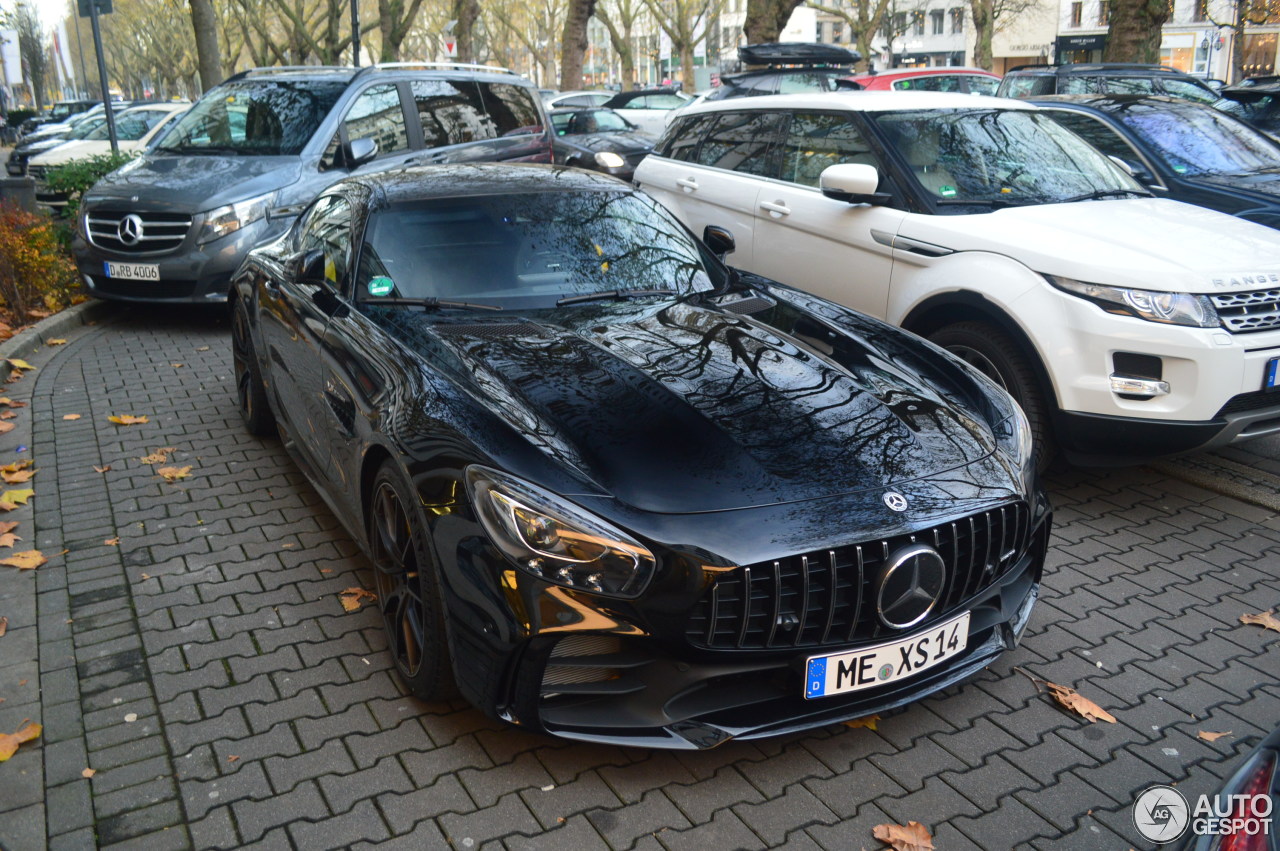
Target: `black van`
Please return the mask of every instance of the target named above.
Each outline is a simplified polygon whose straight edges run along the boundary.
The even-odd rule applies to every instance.
[[[1023,98],[1060,94],[1110,94],[1163,95],[1212,105],[1220,101],[1220,95],[1201,80],[1176,69],[1163,66],[1132,63],[1070,63],[1061,65],[1030,65],[1018,66],[1006,71],[997,92],[997,96]]]
[[[348,175],[412,164],[487,161],[552,162],[551,136],[538,92],[530,81],[504,69],[489,66],[424,63],[396,63],[362,68],[314,67],[270,68],[239,73],[210,90],[147,153],[101,180],[83,198],[72,251],[91,295],[119,300],[204,303],[226,301],[230,277],[250,248],[281,233],[322,189]]]

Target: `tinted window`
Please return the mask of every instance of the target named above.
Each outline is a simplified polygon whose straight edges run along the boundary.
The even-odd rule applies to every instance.
[[[405,121],[397,87],[393,83],[371,87],[364,91],[352,105],[344,120],[349,141],[370,137],[378,142],[379,156],[407,150],[409,146]]]
[[[1059,81],[1058,92],[1066,94],[1079,94],[1098,93],[1102,91],[1098,78],[1087,76],[1065,76]],[[1121,91],[1124,89],[1109,89],[1113,91]],[[1052,93],[1051,89],[1046,93]],[[1112,83],[1117,81],[1107,81]]]
[[[1205,87],[1191,81],[1178,79],[1162,79],[1161,83],[1165,92],[1172,96],[1207,104],[1214,104],[1219,100],[1219,96]]]
[[[1006,76],[1001,84],[1002,96],[1021,98],[1050,94],[1054,94],[1054,77],[1046,75],[1025,75],[1023,76]]]
[[[643,96],[635,98],[624,104],[622,108],[636,109],[669,110],[683,105],[687,100],[673,94],[662,93]]]
[[[1131,146],[1113,129],[1104,122],[1088,115],[1060,110],[1054,110],[1049,113],[1056,121],[1079,135],[1104,154],[1117,157],[1135,163],[1140,161]]]
[[[344,198],[337,196],[329,196],[318,201],[307,215],[300,228],[299,248],[302,253],[318,249],[324,253],[324,277],[326,282],[336,289],[341,287],[347,277],[351,256],[351,211],[349,202]]]
[[[296,155],[300,152],[332,109],[346,86],[346,81],[310,80],[293,82],[244,79],[221,85],[209,91],[177,123],[159,146],[160,150],[177,152],[206,149],[230,149],[234,153]]]
[[[796,114],[792,119],[782,148],[780,177],[785,180],[817,188],[822,171],[832,165],[844,163],[862,163],[880,167],[880,163],[871,152],[863,134],[847,116],[822,114]]]
[[[715,114],[678,118],[659,148],[662,155],[681,161],[695,161],[698,146],[706,132],[716,119]]]
[[[482,82],[478,85],[486,111],[498,136],[507,136],[542,132],[542,119],[536,104],[532,90],[526,87],[503,83],[486,83]]]
[[[703,165],[733,170],[761,176],[774,176],[768,157],[778,138],[786,116],[781,113],[729,113],[720,115],[697,153],[697,162]]]
[[[456,144],[493,138],[497,135],[484,108],[479,88],[473,83],[464,81],[430,80],[416,80],[411,83],[411,89],[422,125],[425,144],[429,147]]]
[[[802,92],[823,91],[832,91],[836,88],[835,84],[836,76],[830,73],[808,72],[789,72],[779,76],[777,91],[782,94]]]
[[[993,96],[997,93],[1000,83],[998,79],[987,77],[980,75],[968,75],[965,79],[967,89],[971,94],[988,95]]]
[[[1266,137],[1244,124],[1211,108],[1186,107],[1173,110],[1163,106],[1159,108],[1144,107],[1125,111],[1119,117],[1129,129],[1158,151],[1175,172],[1187,175],[1241,173],[1280,169],[1280,150]]]

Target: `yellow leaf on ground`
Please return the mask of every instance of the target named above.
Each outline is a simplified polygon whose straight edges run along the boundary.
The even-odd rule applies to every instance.
[[[8,421],[0,421],[0,434],[9,432],[13,430],[17,426],[13,423]]]
[[[0,521],[0,534],[3,534],[11,532],[18,527],[19,523],[18,521]]]
[[[7,397],[0,397],[0,405],[4,405],[13,408],[18,408],[27,407],[29,403],[13,400]]]
[[[192,467],[188,465],[181,467],[164,467],[158,468],[156,472],[170,482],[189,477]]]
[[[6,761],[15,753],[21,744],[39,737],[42,729],[41,725],[28,723],[14,734],[0,734],[0,761]]]
[[[67,342],[67,340],[62,338],[53,338],[46,341],[46,346],[56,346],[65,345]]]
[[[117,546],[120,540],[119,537],[112,537],[114,538],[105,539],[103,543],[110,546]]]
[[[1206,741],[1213,742],[1223,737],[1232,735],[1232,731],[1220,732],[1198,731],[1198,737]]]
[[[8,625],[7,617],[0,616],[0,637],[3,637],[7,630],[7,623]]]
[[[873,836],[877,839],[888,844],[896,851],[927,851],[934,848],[932,837],[929,832],[920,822],[910,821],[907,825],[889,824],[876,825],[873,829]]]
[[[196,349],[197,352],[205,352],[210,350],[210,346],[204,346]]]
[[[183,363],[173,362],[175,363],[171,363],[171,367],[175,368],[181,368],[185,365]]]
[[[103,466],[94,465],[93,468],[95,471],[101,474],[109,471],[112,469],[111,465],[107,465]]]
[[[24,360],[15,358],[5,358],[13,368],[20,370],[33,370],[35,368]]]
[[[0,496],[0,500],[15,505],[22,505],[26,504],[27,500],[35,495],[34,490],[30,489],[6,490]]]
[[[16,418],[18,415],[15,411],[7,410],[0,414],[0,420],[7,420]]]
[[[20,462],[15,462],[1,466],[0,467],[0,472],[10,472],[10,473],[29,468],[35,464],[33,460],[28,459]]]
[[[127,414],[122,415],[113,415],[106,418],[111,422],[120,425],[131,425],[149,423],[149,418],[145,415],[138,416]]]
[[[8,512],[14,510],[19,506],[6,500],[0,499],[0,511]]]
[[[77,420],[81,418],[81,414],[68,414],[61,417],[65,421],[72,421]]]
[[[844,725],[851,728],[867,728],[875,731],[877,722],[881,720],[879,714],[857,718],[844,722]]]
[[[4,559],[0,559],[0,565],[10,566],[23,570],[29,570],[34,569],[46,563],[47,560],[39,550],[32,550],[16,553]]]
[[[357,587],[354,587],[343,590],[339,594],[340,601],[344,609],[348,612],[352,612],[361,608],[363,600],[367,599],[372,601],[377,599],[376,595],[362,588]]]
[[[18,484],[25,483],[31,479],[38,470],[32,469],[27,470],[21,470],[12,472],[4,471],[0,471],[0,476],[6,484]]]
[[[1270,609],[1265,612],[1254,614],[1247,614],[1241,615],[1239,619],[1241,623],[1248,625],[1256,625],[1270,630],[1280,631],[1280,620],[1274,615],[1274,609]]]
[[[10,532],[6,533],[0,533],[0,547],[12,548],[21,538],[15,534]]]
[[[142,463],[151,464],[163,463],[168,461],[169,455],[177,451],[177,447],[163,447],[154,450],[152,454],[144,456],[139,459]]]
[[[94,769],[86,767],[81,773],[81,776],[87,779],[91,778],[97,773]]]

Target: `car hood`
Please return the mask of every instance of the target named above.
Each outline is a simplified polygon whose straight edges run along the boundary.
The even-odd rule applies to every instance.
[[[1015,258],[1035,271],[1094,283],[1196,293],[1217,292],[1225,288],[1248,289],[1251,284],[1243,278],[1280,274],[1280,231],[1211,210],[1165,199],[1142,198],[1012,207],[987,214],[963,215],[908,215],[898,234],[955,251],[987,251]]]
[[[575,478],[641,511],[682,514],[769,505],[886,488],[957,469],[991,454],[996,447],[989,427],[963,401],[986,393],[947,357],[895,328],[859,317],[855,334],[782,302],[758,315],[742,315],[710,302],[662,304],[651,301],[586,305],[513,317],[441,319],[415,312],[388,311],[378,321],[432,365],[428,371],[450,375],[462,393],[522,438],[523,450],[502,438],[499,451],[514,454],[530,447]],[[849,317],[851,312],[820,302],[835,317]]]
[[[611,151],[624,154],[652,151],[654,141],[651,137],[637,132],[623,131],[614,131],[571,135],[563,138],[570,142],[588,148],[593,151]]]
[[[231,156],[175,155],[152,152],[141,157],[103,178],[86,195],[86,203],[143,198],[149,208],[194,212],[211,209],[276,190],[295,183],[301,175],[301,158],[286,156]]]

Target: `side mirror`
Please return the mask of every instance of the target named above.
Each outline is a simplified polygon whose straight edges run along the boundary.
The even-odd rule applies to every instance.
[[[1108,158],[1133,178],[1145,185],[1151,185],[1157,183],[1156,179],[1152,173],[1140,164],[1110,154]]]
[[[719,259],[723,260],[725,256],[736,251],[736,240],[730,231],[722,227],[714,225],[708,225],[704,228],[703,241]]]
[[[354,169],[374,159],[378,152],[377,142],[371,138],[362,138],[349,141],[343,147],[344,161],[348,169]]]
[[[879,182],[878,170],[872,165],[847,163],[829,166],[820,174],[819,183],[823,195],[829,198],[851,204],[885,205],[891,201],[891,196],[887,193],[876,192]]]
[[[313,249],[304,254],[299,260],[296,275],[297,283],[321,283],[325,281],[325,255],[321,249]]]

